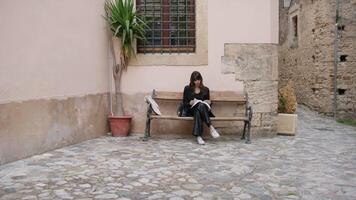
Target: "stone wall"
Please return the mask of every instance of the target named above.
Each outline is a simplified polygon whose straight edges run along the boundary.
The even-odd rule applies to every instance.
[[[279,60],[279,87],[283,86],[291,79],[294,83],[297,99],[299,104],[304,104],[313,109],[328,115],[333,115],[333,84],[335,21],[335,2],[330,0],[294,0],[288,8],[280,7],[280,37]],[[355,118],[356,99],[355,90],[356,86],[355,77],[356,72],[355,61],[355,43],[353,38],[356,34],[355,29],[355,1],[341,1],[341,7],[340,11],[342,20],[345,26],[344,30],[340,30],[339,60],[341,55],[347,54],[347,62],[340,62],[338,66],[337,86],[338,90],[337,97],[338,118]],[[297,16],[298,20],[297,29],[297,37],[295,37],[292,16]]]
[[[340,36],[339,45],[339,59],[337,79],[338,96],[337,105],[337,114],[338,118],[343,118],[356,119],[356,0],[341,0],[340,9],[340,15],[339,32]],[[343,60],[344,58],[345,55],[345,60]]]
[[[225,53],[222,59],[222,72],[225,73],[235,74],[236,81],[242,81],[244,84],[244,88],[248,95],[249,104],[253,107],[253,116],[252,131],[253,137],[260,136],[272,136],[276,134],[276,120],[278,100],[278,95],[277,91],[278,87],[278,49],[277,45],[269,44],[244,44],[233,43],[229,44],[225,44]]]

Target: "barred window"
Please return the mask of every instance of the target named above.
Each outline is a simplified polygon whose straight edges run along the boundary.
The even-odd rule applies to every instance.
[[[195,30],[196,23],[195,22],[195,0],[136,0],[136,4],[137,12],[144,16],[148,23],[149,28],[146,31],[146,35],[147,41],[138,41],[137,48],[138,53],[191,53],[195,52],[196,45]]]

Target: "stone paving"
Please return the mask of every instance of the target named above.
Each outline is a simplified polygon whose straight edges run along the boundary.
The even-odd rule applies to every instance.
[[[356,199],[356,128],[339,124],[331,120],[319,116],[303,108],[299,113],[299,126],[298,135],[294,137],[282,136],[253,140],[251,145],[245,144],[235,137],[225,136],[218,140],[208,139],[206,146],[199,146],[190,138],[175,139],[153,138],[148,142],[144,142],[137,136],[122,138],[103,137],[53,151],[5,165],[0,166],[0,199],[176,199],[293,199]]]

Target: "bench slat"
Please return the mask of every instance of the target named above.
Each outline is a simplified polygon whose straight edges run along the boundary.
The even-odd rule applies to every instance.
[[[161,119],[178,120],[188,120],[190,121],[194,119],[193,117],[183,117],[163,115],[153,115],[152,114],[151,119]],[[248,118],[244,117],[211,117],[210,119],[213,121],[248,121]]]
[[[160,91],[156,91],[155,94],[154,99],[158,99],[173,100],[181,100],[183,97],[183,93],[179,92],[172,92]]]
[[[210,97],[211,101],[220,102],[238,102],[245,103],[246,101],[245,97],[243,94],[232,91],[211,91],[210,93]],[[182,100],[183,96],[182,92],[172,92],[160,91],[156,91],[155,94],[154,99],[163,100]]]

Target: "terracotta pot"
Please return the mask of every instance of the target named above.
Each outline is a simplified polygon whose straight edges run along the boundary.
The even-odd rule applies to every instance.
[[[109,116],[109,120],[110,128],[112,135],[112,136],[117,137],[124,137],[129,135],[130,130],[132,118],[132,116]]]

